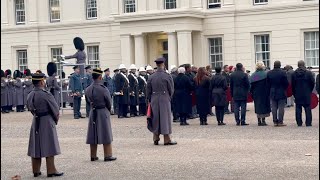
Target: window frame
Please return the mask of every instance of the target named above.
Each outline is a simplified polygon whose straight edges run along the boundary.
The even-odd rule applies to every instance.
[[[86,19],[88,20],[97,19],[98,17],[98,2],[97,0],[85,0],[86,15]],[[89,17],[89,10],[94,9],[95,7],[96,13],[96,17]],[[91,1],[95,1],[95,5],[97,6],[88,8],[89,2],[90,1],[91,4]],[[91,12],[92,14],[92,11]]]
[[[256,0],[253,0],[253,5],[265,5],[269,4],[269,0],[265,0],[268,2],[262,2],[256,3]],[[257,0],[260,1],[262,0]]]
[[[314,65],[312,60],[310,64],[308,60],[307,59],[307,53],[305,52],[310,51],[316,51],[314,52],[318,51],[318,57],[317,57],[315,52],[315,56],[312,58],[315,58],[314,62],[318,62],[319,64],[319,30],[309,30],[307,31],[303,31],[302,33],[303,45],[302,50],[303,48],[303,57],[306,63],[306,66],[317,67],[319,67],[320,64],[316,65],[315,63]],[[311,49],[305,49],[307,48],[306,39],[306,33],[315,33],[315,39],[314,43],[315,41],[314,47],[313,49],[309,48]],[[317,45],[317,37],[318,39],[318,48]],[[311,41],[313,40],[311,39],[310,39]]]
[[[221,8],[223,3],[222,4],[222,0],[216,0],[218,1],[220,2],[218,3],[210,3],[210,0],[207,0],[207,9],[214,9]],[[210,8],[210,5],[219,5],[221,6],[217,7]],[[212,0],[214,1],[216,1],[214,0]]]
[[[266,33],[253,34],[254,51],[254,59],[255,65],[258,61],[262,61],[265,65],[265,67],[267,67],[271,68],[271,63],[272,65],[271,58],[271,34],[266,32]],[[268,43],[258,43],[262,45],[262,44],[267,44],[268,46],[268,50],[263,51],[263,49],[261,45],[261,51],[257,52],[257,39],[256,37],[260,36],[258,37],[264,36],[268,36]],[[264,53],[268,53],[268,59],[264,60],[266,59],[258,60],[258,54],[261,54],[263,58],[263,54],[266,54]]]
[[[136,0],[123,0],[123,3],[124,11],[122,12],[126,13],[135,13],[136,12],[137,4]],[[130,12],[132,11],[128,12],[127,12],[127,8],[126,7],[131,5],[133,4],[126,4],[127,1],[133,1],[134,3],[133,2],[134,10],[134,11]]]
[[[17,68],[18,70],[22,72],[26,69],[28,69],[28,53],[27,49],[23,48],[25,49],[17,49],[16,52]],[[25,57],[24,55],[21,59],[19,55],[20,55],[20,52],[25,52]],[[25,63],[21,63],[23,64],[19,63],[22,62],[19,60],[23,60],[21,61],[25,60]],[[21,69],[21,67],[25,67],[25,69]]]
[[[87,53],[87,65],[89,65],[93,68],[92,69],[99,67],[100,67],[101,62],[100,61],[100,45],[98,44],[88,44],[86,45]],[[91,59],[90,60],[91,55],[90,48],[94,48],[92,47],[97,47],[98,49],[99,50],[91,54],[96,54],[92,56],[96,56],[99,58]],[[93,64],[92,62],[98,62],[97,64]]]
[[[14,5],[15,15],[15,19],[16,25],[25,25],[26,23],[26,11],[25,0],[14,0]],[[22,21],[18,21],[18,12],[23,12],[24,19],[23,23]],[[17,1],[20,1],[18,2],[22,1],[23,3],[23,10],[19,9],[18,11],[17,7]],[[22,17],[21,15],[20,17]],[[21,7],[21,4],[20,5]]]
[[[211,37],[206,38],[208,39],[208,49],[209,63],[213,69],[218,66],[216,65],[219,63],[221,63],[221,68],[223,67],[224,63],[224,42],[223,44],[224,39],[223,36],[213,36]],[[213,39],[221,39],[221,45],[218,44],[218,46],[221,46],[221,48],[219,48],[219,53],[214,52],[213,54],[211,50],[213,47],[215,52],[215,46],[212,46],[211,41],[211,40],[215,40]],[[215,62],[213,62],[212,57],[213,56],[221,56],[221,60],[220,58],[218,62],[215,58]]]
[[[164,9],[177,9],[177,0],[168,0],[164,0]],[[172,8],[167,8],[167,4],[173,4],[174,3],[174,7]],[[175,1],[173,2],[171,1]],[[169,1],[171,2],[168,2]]]
[[[60,22],[61,20],[61,11],[60,0],[49,0],[49,18],[51,23]],[[59,8],[59,19],[53,19],[53,12],[55,11],[52,11],[52,4],[55,4],[51,2],[58,2]]]

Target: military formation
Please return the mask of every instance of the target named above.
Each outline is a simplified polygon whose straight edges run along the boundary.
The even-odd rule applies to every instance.
[[[159,58],[155,60],[156,67],[147,66],[138,68],[133,64],[128,68],[123,64],[113,71],[114,74],[112,78],[109,67],[103,71],[99,68],[93,69],[89,66],[84,66],[86,57],[83,41],[77,37],[73,40],[78,53],[72,56],[60,56],[64,59],[76,58],[79,65],[73,67],[73,73],[66,79],[64,71],[61,78],[57,74],[57,63],[49,62],[47,66],[47,76],[39,70],[32,74],[28,68],[23,73],[17,70],[12,73],[9,69],[5,71],[1,70],[1,103],[2,113],[11,113],[14,107],[17,112],[29,111],[34,116],[30,132],[28,154],[31,158],[34,178],[40,176],[41,159],[46,157],[47,165],[47,177],[61,176],[65,173],[57,171],[55,167],[54,156],[61,154],[56,128],[59,121],[59,108],[66,108],[68,103],[73,109],[74,119],[89,118],[86,143],[90,146],[90,161],[98,161],[97,150],[98,145],[103,145],[104,155],[104,161],[113,161],[117,159],[112,152],[112,144],[113,138],[111,126],[111,115],[117,115],[119,119],[143,116],[147,118],[147,128],[152,132],[154,145],[159,145],[160,135],[164,138],[164,145],[177,145],[176,141],[172,140],[172,122],[179,122],[181,126],[189,125],[188,119],[200,118],[200,125],[208,125],[208,115],[216,116],[218,125],[226,125],[224,118],[225,114],[234,114],[236,126],[247,126],[246,118],[247,108],[247,103],[254,102],[254,106],[257,117],[258,126],[267,126],[267,118],[271,116],[275,127],[286,126],[284,122],[285,107],[296,106],[296,121],[298,126],[302,126],[302,107],[306,113],[305,126],[312,126],[312,109],[318,105],[319,83],[319,77],[306,68],[304,61],[299,61],[297,70],[289,66],[281,68],[281,61],[275,61],[273,69],[268,71],[263,62],[257,62],[255,72],[251,74],[239,62],[235,67],[226,65],[222,67],[215,67],[213,71],[210,66],[198,68],[189,64],[184,64],[177,67],[172,65],[169,72],[165,66],[166,58]],[[83,95],[85,97],[86,111],[86,117],[81,112],[81,103]],[[215,106],[215,115],[211,110]]]

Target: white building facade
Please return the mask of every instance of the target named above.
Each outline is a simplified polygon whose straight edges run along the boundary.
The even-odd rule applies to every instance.
[[[47,63],[54,60],[62,54],[69,55],[76,53],[73,44],[73,38],[79,36],[85,41],[88,65],[114,69],[123,62],[126,66],[135,64],[139,67],[149,64],[154,65],[153,61],[157,58],[162,56],[168,59],[167,66],[189,63],[198,66],[212,65],[213,66],[234,65],[239,62],[243,63],[246,69],[254,70],[256,61],[264,61],[267,66],[272,68],[274,60],[280,60],[283,65],[291,65],[295,67],[298,60],[304,59],[308,66],[319,67],[319,0],[1,0],[1,69],[22,70],[29,68],[32,72],[38,69],[45,71]],[[71,67],[66,72],[72,72]]]

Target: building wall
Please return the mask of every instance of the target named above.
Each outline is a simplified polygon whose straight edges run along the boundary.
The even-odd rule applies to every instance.
[[[102,68],[110,67],[112,69],[116,68],[120,63],[124,63],[128,66],[135,62],[134,55],[134,34],[144,33],[145,37],[146,49],[145,55],[147,64],[152,64],[153,59],[157,56],[156,45],[158,33],[175,32],[187,30],[192,30],[192,56],[188,62],[197,66],[204,66],[209,64],[209,46],[208,37],[223,37],[223,54],[224,64],[234,64],[241,61],[247,68],[253,70],[255,62],[254,45],[254,34],[269,33],[271,41],[271,61],[279,59],[285,64],[295,65],[298,60],[304,58],[303,32],[311,30],[319,31],[319,1],[285,0],[269,0],[268,5],[253,6],[253,0],[223,0],[222,8],[214,9],[207,9],[207,0],[177,0],[177,9],[164,10],[164,0],[137,0],[137,13],[124,13],[122,0],[115,1],[97,0],[98,6],[98,19],[86,20],[85,0],[77,4],[73,1],[60,0],[61,14],[60,22],[50,23],[47,0],[25,0],[26,8],[26,25],[15,25],[14,0],[1,0],[1,69],[17,69],[16,50],[26,48],[28,52],[28,67],[33,71],[37,69],[45,70],[47,64],[51,59],[50,47],[62,47],[64,55],[70,55],[76,52],[72,41],[74,37],[78,36],[84,39],[86,45],[99,45],[100,64]],[[130,35],[130,45],[123,44],[128,42],[123,36]],[[65,73],[71,73],[70,67]]]

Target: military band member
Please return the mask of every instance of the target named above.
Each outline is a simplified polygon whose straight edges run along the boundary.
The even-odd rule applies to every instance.
[[[56,128],[59,118],[59,108],[52,94],[45,90],[44,74],[37,73],[32,75],[32,81],[34,86],[35,86],[34,90],[29,93],[27,99],[27,107],[31,112],[34,117],[31,128],[30,133],[28,152],[28,156],[30,156],[32,160],[32,166],[34,177],[37,177],[41,175],[40,169],[41,167],[41,158],[46,158],[47,170],[47,177],[61,176],[64,174],[57,171],[54,162],[54,156],[60,154],[60,148]]]
[[[111,97],[108,88],[103,85],[102,76],[102,71],[98,68],[93,70],[92,74],[94,82],[85,90],[86,101],[91,104],[92,108],[90,112],[89,122],[88,127],[87,139],[86,143],[90,145],[90,151],[91,161],[95,161],[98,160],[97,153],[97,144],[103,144],[104,152],[104,161],[113,161],[117,158],[112,156],[112,148],[111,144],[113,140],[111,125],[110,115],[111,107]]]
[[[146,72],[146,70],[142,66],[139,70],[138,82],[139,86],[138,90],[139,92],[139,115],[141,116],[145,116],[147,111],[146,100],[146,90],[147,82],[145,78]]]
[[[80,70],[79,66],[73,66],[74,72],[70,79],[70,87],[72,92],[73,102],[74,119],[84,118],[86,118],[82,116],[80,112],[81,104],[81,100],[83,88],[83,86],[81,82]]]
[[[129,91],[129,80],[126,75],[126,68],[124,64],[121,64],[119,67],[120,73],[115,77],[116,81],[115,82],[116,86],[116,90],[115,95],[117,96],[118,102],[118,118],[129,118],[127,115],[128,111],[128,107],[130,102]]]
[[[7,86],[8,84],[8,97],[7,108],[9,112],[13,112],[14,98],[14,87],[13,82],[14,80],[12,78],[11,70],[9,69],[8,68],[5,72],[5,76],[7,77],[8,82]]]
[[[14,82],[13,80],[14,90],[15,94],[14,95],[15,103],[14,103],[16,106],[16,112],[23,112],[24,110],[24,92],[22,78],[21,80],[22,75],[20,71],[18,70],[17,69],[14,73]]]
[[[108,68],[104,70],[105,76],[104,74],[103,80],[104,84],[108,89],[110,93],[111,97],[111,102],[112,106],[111,111],[111,115],[114,115],[114,110],[113,99],[115,88],[114,82],[113,78],[110,77],[110,69]]]
[[[133,117],[138,116],[137,107],[139,99],[139,95],[138,90],[139,86],[138,81],[136,74],[137,69],[135,65],[133,64],[132,64],[129,69],[129,76],[128,74],[129,84],[130,104],[130,116]]]
[[[147,71],[146,76],[146,80],[148,80],[148,77],[154,73],[154,70],[149,64],[146,68],[146,73]]]
[[[9,111],[7,107],[8,101],[8,80],[5,76],[5,74],[3,70],[1,70],[1,112],[4,113],[9,113]]]
[[[93,81],[92,77],[92,73],[91,70],[92,72],[91,66],[87,66],[85,69],[86,73],[85,74],[83,83],[84,87],[84,90],[91,85]],[[86,117],[89,117],[90,109],[91,109],[90,105],[91,104],[86,102]]]
[[[24,105],[26,105],[27,101],[27,97],[30,92],[31,92],[34,87],[32,83],[32,79],[31,72],[29,69],[26,69],[24,72],[25,76],[24,83],[23,81],[24,91]]]
[[[47,65],[47,72],[49,77],[46,80],[47,89],[54,97],[58,105],[59,105],[61,100],[60,91],[60,85],[59,87],[58,81],[56,77],[57,73],[57,67],[55,63],[53,62],[49,62]]]
[[[113,75],[112,79],[114,83],[113,101],[113,110],[114,114],[118,115],[118,95],[117,97],[114,93],[115,93],[115,84],[116,80],[115,80],[118,73],[119,75],[119,69],[116,69],[112,72],[114,72],[114,77]]]
[[[61,81],[62,85],[62,93],[61,91],[63,98],[62,97],[63,101],[62,106],[64,108],[66,108],[66,104],[68,101],[68,93],[65,91],[69,90],[67,89],[69,82],[69,80],[67,79],[65,79],[65,72],[62,72],[62,83]]]
[[[160,58],[155,61],[157,65],[157,71],[148,78],[147,85],[147,99],[151,104],[152,114],[152,128],[154,145],[158,145],[160,140],[160,134],[164,135],[164,145],[175,145],[178,143],[171,140],[170,135],[172,133],[171,116],[171,99],[173,95],[174,89],[173,81],[170,75],[165,72],[165,64],[164,66],[165,58]]]

